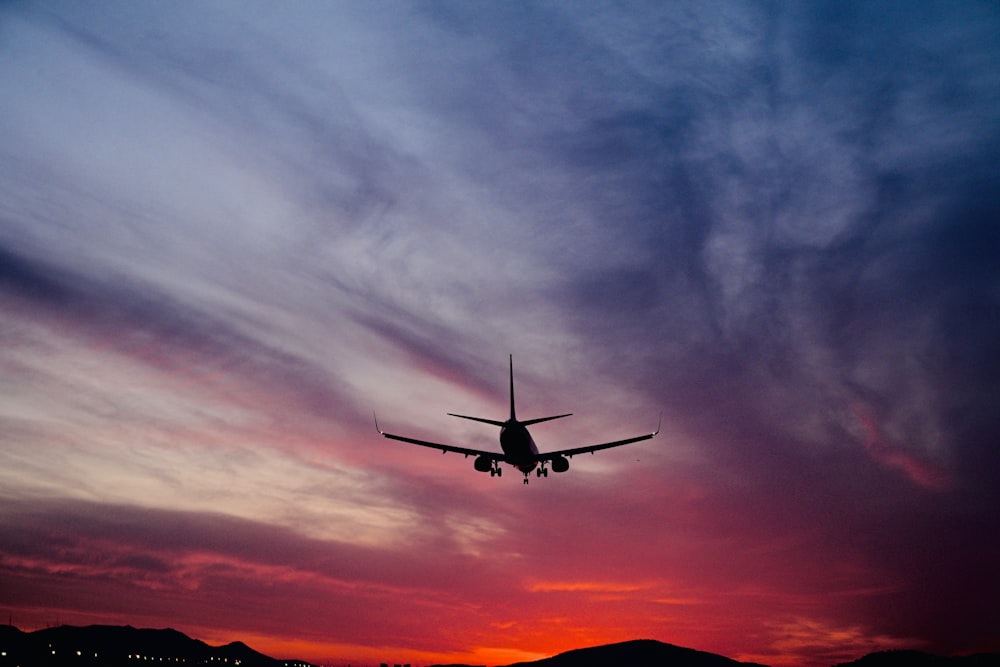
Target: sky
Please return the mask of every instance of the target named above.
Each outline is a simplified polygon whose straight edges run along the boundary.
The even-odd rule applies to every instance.
[[[22,629],[98,623],[175,628],[214,644],[241,640],[270,655],[325,661],[506,664],[599,644],[645,637],[772,665],[824,666],[888,648],[913,648],[948,654],[1000,650],[1000,233],[1000,7],[994,2],[224,2],[6,2],[0,7],[0,612]],[[541,451],[600,443],[662,429],[654,440],[572,459],[570,471],[523,483],[513,468],[499,479],[474,471],[471,460],[378,437],[371,414],[387,431],[499,452],[496,428],[447,416],[448,411],[504,420],[508,411],[508,356],[512,354],[520,418],[572,412],[573,417],[531,427]]]

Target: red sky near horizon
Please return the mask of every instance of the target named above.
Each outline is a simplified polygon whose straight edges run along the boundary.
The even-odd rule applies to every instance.
[[[508,4],[104,5],[100,11],[27,2],[0,7],[0,527],[0,611],[26,631],[58,623],[171,627],[213,644],[240,640],[267,654],[321,662],[504,665],[587,646],[647,638],[770,665],[825,666],[893,647],[947,654],[1000,650],[998,494],[1000,251],[996,239],[1000,111],[1000,17],[992,6],[821,4],[614,8],[595,3]],[[497,429],[444,414],[507,417],[507,354],[513,354],[519,419],[571,412],[573,417],[530,427],[541,451],[595,444],[663,428],[654,440],[574,458],[569,471],[524,483],[512,468],[499,479],[474,471],[473,460],[379,438],[371,417],[392,432],[498,452]]]

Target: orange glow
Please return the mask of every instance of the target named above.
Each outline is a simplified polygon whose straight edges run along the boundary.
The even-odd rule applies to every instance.
[[[219,645],[239,640],[260,652],[279,659],[304,659],[317,664],[335,663],[370,664],[390,663],[431,664],[452,664],[457,663],[470,664],[501,665],[541,659],[552,654],[501,647],[475,647],[463,652],[444,652],[420,651],[405,647],[394,646],[390,643],[377,647],[317,640],[310,641],[294,638],[240,633],[232,636],[207,633],[199,637],[210,644]]]
[[[598,593],[619,593],[632,592],[650,588],[646,585],[603,582],[537,582],[529,585],[526,589],[532,592],[575,592]]]

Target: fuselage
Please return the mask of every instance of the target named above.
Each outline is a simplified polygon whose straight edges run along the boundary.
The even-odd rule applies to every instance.
[[[526,427],[515,419],[505,421],[501,427],[500,436],[500,444],[505,456],[506,462],[514,466],[524,473],[528,473],[535,469],[537,465],[538,449]]]

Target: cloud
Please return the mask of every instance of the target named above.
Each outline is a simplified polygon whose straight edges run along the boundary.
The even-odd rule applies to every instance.
[[[284,403],[308,411],[330,410],[349,401],[343,388],[310,360],[291,350],[272,345],[259,330],[245,325],[238,313],[212,310],[209,304],[187,301],[165,292],[159,286],[144,284],[136,280],[123,283],[56,266],[5,249],[3,270],[0,281],[13,301],[12,309],[21,312],[26,320],[35,320],[52,330],[70,328],[87,338],[90,347],[135,361],[168,377],[211,382],[214,375],[229,376],[246,385],[268,385],[272,400],[285,393]]]
[[[941,491],[947,488],[948,482],[947,474],[941,470],[908,454],[905,449],[894,443],[886,441],[886,437],[880,434],[877,427],[869,417],[858,411],[858,419],[863,424],[866,434],[864,446],[866,450],[875,461],[888,467],[898,469],[915,483],[931,490]]]
[[[73,502],[13,503],[4,514],[4,569],[13,584],[7,595],[11,605],[52,606],[74,613],[135,614],[148,617],[179,610],[186,600],[194,609],[183,614],[190,624],[210,627],[223,617],[225,626],[264,629],[255,610],[278,604],[304,611],[289,614],[281,631],[290,634],[305,622],[315,605],[337,604],[373,621],[378,607],[373,600],[396,601],[410,599],[406,606],[412,609],[456,604],[440,593],[451,585],[465,591],[478,586],[474,571],[461,564],[467,557],[442,560],[439,554],[413,546],[403,559],[391,549],[361,547],[343,542],[310,539],[271,525],[206,513],[187,513]],[[99,601],[86,599],[84,591],[97,584],[112,592]],[[364,626],[344,618],[335,624],[348,623],[354,636]],[[370,643],[385,639],[365,632]],[[156,592],[152,597],[137,592],[143,588]],[[400,622],[386,618],[377,625]]]

